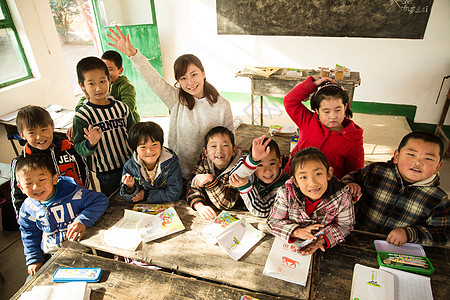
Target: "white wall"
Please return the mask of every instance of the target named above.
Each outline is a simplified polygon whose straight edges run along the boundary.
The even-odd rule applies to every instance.
[[[44,106],[51,104],[57,104],[62,105],[67,108],[73,108],[75,102],[71,85],[60,44],[51,13],[50,7],[47,0],[7,0],[8,4],[20,34],[25,37],[24,42],[25,50],[30,61],[34,77],[36,78],[0,89],[0,115],[13,111],[25,105],[32,104]],[[0,162],[9,163],[15,155],[6,139],[6,134],[2,125],[0,127],[0,139],[1,143],[0,152]]]
[[[436,124],[447,92],[450,85],[448,80],[438,105],[434,105],[443,76],[450,75],[450,0],[435,0],[431,12],[424,38],[419,40],[395,39],[346,38],[271,36],[231,35],[217,35],[216,1],[206,0],[155,0],[157,21],[159,28],[162,56],[166,78],[173,80],[172,62],[180,55],[186,53],[193,53],[201,59],[206,71],[208,80],[220,91],[241,92],[250,92],[250,83],[248,78],[235,78],[234,74],[246,65],[277,66],[303,68],[316,68],[320,66],[332,67],[337,63],[345,65],[361,73],[361,86],[356,88],[354,100],[363,101],[417,105],[416,122]],[[450,116],[445,123],[450,125]]]

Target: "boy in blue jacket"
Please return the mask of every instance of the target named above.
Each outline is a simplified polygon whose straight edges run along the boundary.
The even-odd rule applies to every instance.
[[[123,169],[122,180],[120,191],[120,195],[128,202],[137,202],[145,199],[147,203],[164,203],[176,201],[180,199],[182,192],[183,184],[181,170],[178,157],[175,152],[163,146],[164,138],[164,134],[162,128],[157,124],[153,122],[138,122],[132,126],[129,132],[128,139],[129,144],[133,151],[133,155],[126,163]]]
[[[45,261],[44,254],[55,252],[66,239],[79,241],[82,237],[87,226],[92,226],[95,222],[104,212],[109,204],[109,200],[104,194],[83,188],[77,184],[73,178],[63,176],[59,177],[50,158],[42,154],[36,154],[24,158],[17,163],[16,174],[19,188],[28,196],[21,207],[19,214],[19,223],[29,276],[33,276],[38,271]]]

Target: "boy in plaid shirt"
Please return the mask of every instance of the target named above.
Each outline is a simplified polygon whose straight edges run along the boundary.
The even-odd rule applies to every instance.
[[[302,248],[300,253],[304,255],[313,253],[319,248],[323,251],[345,241],[344,238],[352,231],[355,220],[351,194],[348,186],[338,181],[333,175],[333,168],[329,166],[325,155],[316,148],[309,147],[298,151],[291,161],[290,165],[292,177],[285,183],[285,187],[280,188],[267,221],[268,226],[273,234],[290,243],[294,242],[298,239],[314,241]],[[317,239],[313,234],[322,228],[326,233]]]
[[[190,188],[187,193],[187,200],[190,206],[196,210],[204,220],[209,220],[215,218],[216,214],[210,204],[212,204],[218,209],[229,209],[234,206],[239,197],[239,190],[229,185],[229,175],[232,168],[238,161],[242,155],[242,151],[235,146],[233,133],[225,127],[219,126],[210,130],[205,137],[205,145],[199,161],[194,168]]]
[[[439,177],[438,172],[443,163],[444,146],[441,140],[434,135],[422,132],[413,132],[404,136],[397,150],[395,150],[393,159],[387,162],[376,162],[345,176],[342,181],[348,183],[353,195],[362,195],[356,206],[356,229],[387,234],[387,242],[399,247],[407,242],[417,243],[428,246],[433,245],[449,245],[448,215],[450,208],[450,203],[447,195],[439,186]]]

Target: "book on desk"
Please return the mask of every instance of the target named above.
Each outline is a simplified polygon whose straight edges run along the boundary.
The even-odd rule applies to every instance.
[[[90,299],[91,289],[88,287],[86,282],[71,282],[58,285],[46,286],[34,286],[32,290],[24,293],[21,295],[20,300],[58,300],[62,299],[69,300],[86,300]]]
[[[378,269],[358,264],[355,264],[353,275],[351,295],[350,299],[371,300],[392,300],[390,299],[401,300],[414,299],[429,300],[433,300],[430,278],[420,275],[384,267]]]
[[[141,212],[125,209],[124,212],[124,217],[121,219],[114,225],[103,233],[103,241],[110,246],[127,250],[135,251],[142,241],[147,242],[184,230],[185,228],[173,207],[169,207],[169,208],[157,214],[153,215]]]
[[[301,255],[298,251],[298,245],[300,241],[288,244],[282,241],[280,237],[275,237],[274,241],[266,262],[264,269],[263,274],[269,276],[300,285],[305,286],[307,282],[311,261],[311,255]]]

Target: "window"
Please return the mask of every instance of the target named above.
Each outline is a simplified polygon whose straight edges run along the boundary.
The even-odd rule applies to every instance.
[[[31,78],[33,77],[29,66],[22,46],[19,39],[17,32],[7,5],[6,0],[0,0],[0,58],[1,56],[0,65],[0,88],[9,85]]]

